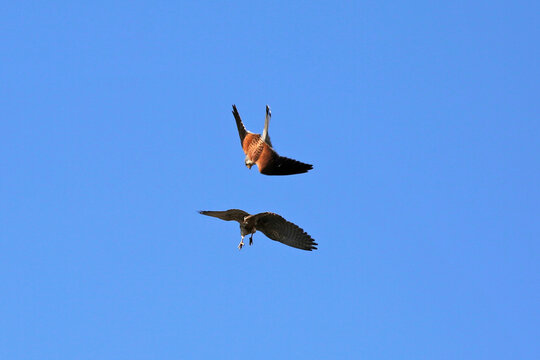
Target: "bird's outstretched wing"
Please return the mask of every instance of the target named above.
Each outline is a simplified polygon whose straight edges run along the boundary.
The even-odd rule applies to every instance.
[[[317,244],[312,237],[299,227],[293,223],[289,222],[279,215],[271,212],[266,212],[255,215],[256,219],[255,225],[256,229],[262,232],[271,239],[299,249],[310,251],[317,249]]]
[[[234,118],[235,118],[239,134],[241,143],[241,145],[243,145],[246,134],[249,133],[246,129],[243,123],[236,107],[236,105],[232,105],[233,109],[232,111]]]
[[[199,213],[205,215],[215,217],[226,221],[230,221],[233,220],[242,223],[244,219],[244,217],[249,215],[250,214],[242,210],[236,209],[229,209],[231,210],[221,211],[199,211]]]
[[[269,146],[273,148],[273,146],[271,142],[268,130],[271,117],[271,111],[269,106],[267,105],[266,104],[266,109],[265,124],[264,129],[262,135],[262,140],[268,144]]]
[[[261,173],[267,175],[291,175],[296,174],[305,173],[312,169],[313,169],[313,165],[304,163],[299,161],[278,155],[273,149],[269,149],[271,150],[271,155],[267,157],[261,156],[256,163]],[[263,152],[264,155],[264,149]]]

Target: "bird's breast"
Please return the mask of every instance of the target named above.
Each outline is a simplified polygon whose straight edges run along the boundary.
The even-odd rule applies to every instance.
[[[260,156],[264,148],[263,142],[259,134],[248,134],[245,138],[243,144],[243,150],[246,155],[252,162],[256,162]]]

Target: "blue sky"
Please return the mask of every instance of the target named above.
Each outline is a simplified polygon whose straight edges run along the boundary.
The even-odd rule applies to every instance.
[[[539,5],[532,2],[348,2],[173,2],[155,1],[117,2],[1,2],[0,43],[0,358],[5,359],[274,359],[279,358],[410,359],[535,359],[540,357],[540,210]],[[222,210],[236,207],[250,212],[273,211],[300,225],[319,242],[319,251],[305,252],[274,242],[257,232],[254,245],[238,252],[239,225],[199,215],[196,210]],[[314,165],[314,170],[304,175],[269,178],[245,167],[230,105],[236,104],[249,131],[261,132],[266,104],[272,106],[271,139],[279,153]]]

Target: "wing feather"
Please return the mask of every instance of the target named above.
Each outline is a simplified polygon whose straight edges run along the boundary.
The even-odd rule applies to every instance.
[[[199,211],[199,213],[205,215],[214,217],[227,221],[231,221],[233,220],[242,223],[244,219],[244,217],[249,215],[249,213],[239,209],[229,209],[231,210],[221,211]]]
[[[273,148],[273,146],[271,142],[268,130],[271,117],[271,111],[269,106],[267,105],[266,104],[266,108],[265,125],[263,130],[262,137],[263,141],[267,143],[269,146]]]
[[[305,163],[292,159],[286,157],[280,156],[274,151],[272,151],[272,154],[265,159],[266,161],[257,162],[257,164],[261,173],[267,175],[289,175],[305,173],[312,169],[313,169],[313,165]]]
[[[232,106],[233,108],[232,112],[234,117],[235,118],[239,134],[241,143],[243,146],[243,142],[245,137],[248,132],[245,127],[243,123],[236,107],[237,106],[233,104]]]
[[[279,215],[274,213],[266,212],[255,215],[256,219],[255,228],[263,233],[272,240],[278,241],[289,246],[309,251],[317,249],[317,244],[312,237],[301,228],[295,224],[288,221]]]

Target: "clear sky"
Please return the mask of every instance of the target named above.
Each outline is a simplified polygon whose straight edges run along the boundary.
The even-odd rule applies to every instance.
[[[169,1],[3,1],[0,10],[0,359],[540,359],[540,30],[540,5],[533,1],[453,1],[442,4],[430,1],[358,2],[342,1]],[[320,245],[316,252],[303,252],[255,234],[254,246],[238,251],[239,224],[199,215],[196,210],[223,210],[236,207],[251,212],[274,211],[303,227]],[[272,107],[271,138],[279,153],[315,165],[307,175],[268,177],[246,168],[230,106],[236,104],[249,131],[262,131],[266,103]]]

